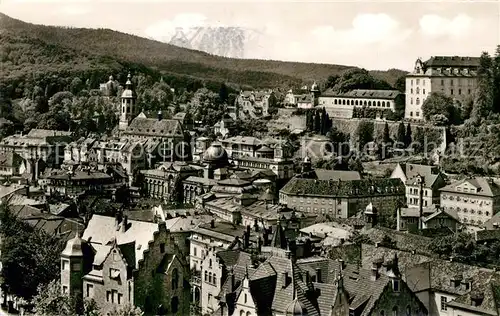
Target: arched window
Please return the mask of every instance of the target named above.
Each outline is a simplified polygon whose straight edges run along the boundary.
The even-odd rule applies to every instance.
[[[343,106],[344,105],[346,104],[346,100],[344,98],[342,101]]]
[[[205,270],[204,277],[205,282],[209,281],[208,280],[208,272],[206,271]]]
[[[245,313],[242,309],[240,312],[240,316],[245,316]]]
[[[334,99],[334,104],[337,105],[337,99]]]
[[[392,310],[392,315],[394,316],[398,316],[398,307],[396,306],[394,306]]]
[[[178,311],[179,300],[178,300],[177,296],[173,296],[175,297],[172,297],[171,302],[171,309],[173,314],[177,313]]]
[[[416,105],[419,105],[420,103],[420,99],[418,98],[416,98]]]
[[[355,100],[355,105],[358,105],[358,100]]]
[[[385,311],[383,310],[380,311],[380,316],[385,316]]]
[[[251,316],[251,314],[252,313],[248,312],[247,311],[246,316]]]
[[[368,101],[368,106],[371,106],[372,105],[371,101]]]
[[[416,94],[419,94],[420,92],[420,90],[418,86],[416,89]]]
[[[211,269],[212,265],[212,259],[209,259],[209,266]]]
[[[379,106],[381,105],[380,101],[377,101],[377,106],[381,107]]]
[[[213,273],[209,272],[208,282],[211,283],[212,283],[212,274]]]
[[[174,268],[172,272],[172,290],[176,290],[178,287],[178,285],[179,277],[177,268]]]
[[[215,272],[213,275],[213,285],[217,286],[215,285],[217,285],[217,280]]]
[[[406,310],[406,314],[407,316],[411,316],[411,307],[408,305],[407,304]]]

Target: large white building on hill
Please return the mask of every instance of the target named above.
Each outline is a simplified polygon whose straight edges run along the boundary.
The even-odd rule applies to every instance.
[[[405,119],[420,120],[424,119],[422,111],[422,106],[426,98],[433,92],[439,92],[451,97],[456,100],[462,102],[473,96],[477,83],[477,70],[479,66],[479,57],[439,56],[435,56],[424,62],[420,58],[415,62],[415,66],[413,72],[409,73],[406,78],[406,86]]]

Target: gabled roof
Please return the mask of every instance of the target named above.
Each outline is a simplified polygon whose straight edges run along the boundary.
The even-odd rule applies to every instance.
[[[281,193],[293,195],[325,196],[330,197],[350,197],[359,196],[398,195],[405,194],[405,189],[403,184],[400,179],[367,179],[347,181],[324,180],[297,178],[292,178],[280,191]]]
[[[331,89],[324,91],[321,96],[324,97],[330,96],[337,97],[355,98],[374,99],[382,99],[393,100],[398,96],[402,94],[399,90],[373,90],[355,89],[345,93],[340,93],[336,92]]]
[[[356,180],[360,180],[361,176],[359,172],[355,171],[334,170],[320,169],[314,169],[315,174],[317,179],[320,180],[339,180],[345,181]]]
[[[479,67],[480,63],[480,57],[456,56],[433,56],[423,63],[427,67]]]
[[[453,183],[444,187],[439,190],[445,192],[458,192],[466,194],[483,196],[492,197],[500,196],[500,185],[497,179],[490,179],[483,177],[478,177],[471,179],[467,179]],[[458,191],[457,187],[465,183],[468,183],[478,189],[478,192],[476,193]]]
[[[142,135],[162,137],[183,137],[183,132],[181,123],[177,120],[171,119],[162,119],[162,120],[151,118],[147,118],[137,117],[132,120],[130,124],[127,128],[124,133],[131,135]]]
[[[122,233],[121,226],[117,229],[114,217],[103,216],[94,214],[90,220],[83,234],[83,239],[94,244],[107,245],[115,237],[117,245],[127,244],[135,241],[135,250],[136,268],[140,259],[143,259],[144,250],[148,249],[150,240],[151,242],[154,238],[154,233],[159,231],[159,225],[156,223],[128,220],[128,224],[129,226],[125,232]]]

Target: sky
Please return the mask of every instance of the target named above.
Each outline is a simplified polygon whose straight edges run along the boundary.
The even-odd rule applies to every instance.
[[[106,28],[167,42],[175,32],[176,28],[223,26],[239,27],[247,30],[247,41],[244,52],[244,58],[253,58],[338,64],[363,67],[371,70],[395,68],[411,70],[417,58],[427,59],[433,56],[479,56],[483,50],[494,54],[496,45],[500,43],[500,1],[404,1],[295,1],[273,0],[264,2],[229,0],[224,1],[116,0],[0,0],[0,12],[24,21],[39,24],[94,28]]]

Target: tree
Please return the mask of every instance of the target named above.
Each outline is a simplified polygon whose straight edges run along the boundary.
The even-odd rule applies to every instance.
[[[321,120],[320,113],[319,111],[315,111],[314,116],[314,127],[313,129],[315,133],[319,133],[321,128]]]
[[[492,63],[492,74],[493,102],[493,111],[499,114],[500,110],[500,45],[497,45],[495,56]]]
[[[493,65],[492,60],[490,56],[487,52],[483,52],[480,58],[480,63],[477,76],[478,78],[478,85],[476,91],[476,95],[471,115],[471,120],[476,123],[478,123],[490,113],[492,109],[493,101],[493,80],[491,70]]]
[[[365,145],[373,140],[374,125],[373,122],[372,122],[365,120],[361,120],[363,121],[360,121],[356,131],[356,134],[359,145],[359,148],[362,149]]]
[[[107,314],[110,316],[140,316],[144,315],[144,314],[140,308],[128,304],[120,308],[115,306],[115,307],[112,311]]]
[[[400,122],[398,126],[397,137],[396,136],[396,141],[401,144],[405,144],[406,137],[405,132],[405,127],[403,122]]]
[[[59,280],[54,280],[47,284],[39,285],[38,289],[38,293],[33,299],[34,305],[36,310],[39,315],[68,315],[75,314],[75,308],[73,300],[69,295],[62,294],[60,282]]]
[[[228,99],[229,94],[228,89],[225,83],[222,83],[219,90],[219,98],[221,103],[225,103],[229,100]]]
[[[60,268],[60,254],[64,247],[64,242],[58,238],[47,234],[42,230],[37,230],[27,223],[19,220],[13,216],[6,205],[0,206],[0,232],[2,239],[0,258],[2,265],[1,275],[8,292],[15,295],[29,300],[36,294],[38,286],[42,284],[47,284],[54,279],[59,278]]]
[[[345,71],[340,77],[333,88],[335,91],[343,93],[355,89],[370,89],[389,90],[393,88],[386,82],[375,78],[365,69],[356,68],[352,68]]]
[[[328,89],[333,88],[336,84],[338,81],[340,77],[337,75],[331,75],[327,78],[326,87]]]
[[[394,85],[394,88],[403,93],[405,93],[406,80],[406,76],[400,76],[396,81]]]
[[[440,92],[433,92],[427,97],[422,106],[423,117],[427,120],[432,120],[432,117],[438,114],[444,115],[449,121],[452,117],[453,113],[453,106],[454,102],[451,97],[447,96]]]
[[[409,147],[412,142],[412,135],[411,124],[408,123],[407,126],[405,136],[405,147]]]

